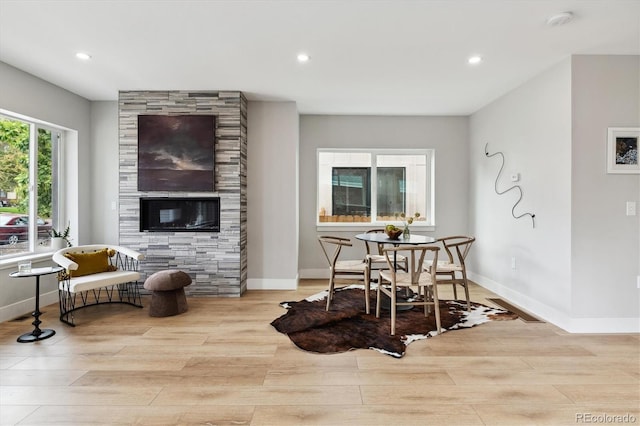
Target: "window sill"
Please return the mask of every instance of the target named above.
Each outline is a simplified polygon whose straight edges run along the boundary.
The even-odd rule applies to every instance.
[[[0,270],[17,269],[18,264],[25,261],[30,261],[33,263],[37,263],[47,261],[51,261],[52,255],[56,251],[52,250],[50,251],[46,251],[26,254],[4,259],[0,259]]]
[[[343,223],[345,224],[337,223],[316,223],[316,231],[326,232],[327,231],[346,232],[353,231],[359,233],[365,232],[366,230],[371,229],[383,228],[387,225],[384,223]],[[435,225],[424,225],[420,226],[416,225],[411,225],[410,229],[412,233],[432,232],[436,229]],[[395,225],[401,228],[403,226]]]

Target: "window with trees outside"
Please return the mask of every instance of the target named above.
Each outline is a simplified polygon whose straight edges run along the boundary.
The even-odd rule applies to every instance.
[[[319,149],[317,153],[318,177],[318,214],[317,225],[338,225],[377,224],[402,222],[402,216],[414,217],[417,212],[420,216],[414,219],[414,225],[433,225],[433,182],[433,167],[434,155],[433,150],[353,150]]]
[[[59,149],[63,132],[61,130],[21,118],[0,114],[0,259],[34,252],[40,247],[50,245],[50,230],[59,229],[58,224]]]

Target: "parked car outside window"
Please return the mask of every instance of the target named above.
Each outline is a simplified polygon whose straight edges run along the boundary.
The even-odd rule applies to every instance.
[[[28,241],[28,225],[29,227],[28,219],[29,219],[28,215],[20,214],[1,213],[0,216],[0,244],[16,244],[21,241]],[[49,237],[49,233],[52,228],[51,223],[39,218],[37,219],[38,239],[45,239]]]

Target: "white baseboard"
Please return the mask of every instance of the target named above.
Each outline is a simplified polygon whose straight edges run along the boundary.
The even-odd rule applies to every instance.
[[[298,279],[296,278],[294,279],[247,279],[247,290],[296,290],[298,287]]]
[[[299,270],[299,277],[302,279],[329,279],[329,272],[328,268],[323,268],[319,269],[305,269]]]
[[[0,308],[0,322],[8,321],[26,314],[30,314],[34,311],[35,305],[35,297],[32,297]],[[58,304],[58,291],[56,290],[51,292],[40,294],[40,309],[42,312],[42,307],[52,304]]]
[[[483,287],[504,298],[534,315],[570,333],[640,333],[640,318],[572,318],[567,314],[513,290],[512,289],[490,279],[472,272],[468,272],[468,278]]]
[[[640,333],[640,318],[572,318],[568,331],[572,333]]]

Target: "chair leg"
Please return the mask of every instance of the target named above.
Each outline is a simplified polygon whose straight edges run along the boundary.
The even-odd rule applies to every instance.
[[[452,282],[454,300],[457,300],[457,289],[455,281],[456,280],[455,276],[455,272],[450,274],[450,278]]]
[[[467,304],[467,311],[470,311],[470,299],[468,286],[465,279],[465,284],[463,284],[463,285],[465,292]]]
[[[421,287],[423,288],[418,287],[418,295],[423,297],[423,302],[425,302],[423,306],[424,308],[424,312],[426,318],[428,315],[428,306],[430,306],[426,303],[428,300],[428,291],[426,286]]]
[[[426,302],[432,301],[431,300],[433,299],[432,292],[430,288],[424,285],[423,289],[424,295],[424,299],[425,317],[427,317],[431,309],[430,308],[430,304]]]
[[[470,311],[470,299],[468,283],[467,277],[465,272],[463,269],[461,281],[461,285],[464,287],[467,304],[467,311]]]
[[[370,271],[366,270],[365,271],[365,275],[364,279],[365,283],[365,302],[366,314],[370,314]]]
[[[332,270],[330,273],[329,285],[329,289],[328,291],[327,300],[326,311],[329,311],[330,307],[330,304],[333,297],[334,289],[334,274]]]
[[[379,280],[376,293],[376,318],[380,318],[381,302],[381,290],[382,282],[380,278]]]
[[[391,335],[395,335],[396,325],[396,300],[397,294],[395,285],[391,285],[391,297],[390,295],[391,302],[390,311],[391,309]]]
[[[434,305],[436,324],[436,326],[437,334],[441,334],[441,322],[440,311],[439,300],[437,292],[437,286],[435,283],[432,287],[432,294]]]

